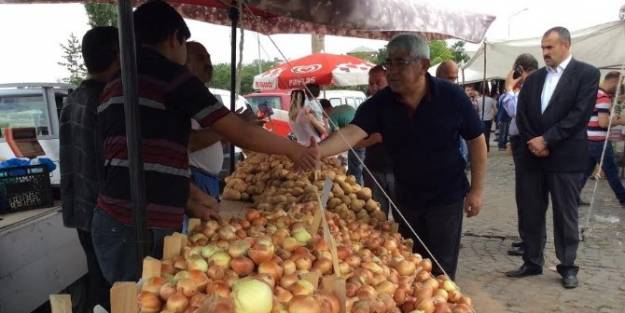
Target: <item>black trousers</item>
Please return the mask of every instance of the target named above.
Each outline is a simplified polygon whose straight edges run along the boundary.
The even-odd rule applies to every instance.
[[[482,123],[483,123],[485,139],[487,148],[487,151],[490,151],[490,138],[492,127],[492,120],[483,120]]]
[[[562,274],[571,271],[577,272],[578,268],[575,264],[576,254],[579,242],[578,211],[579,182],[582,177],[583,173],[553,173],[536,170],[518,170],[517,175],[517,204],[519,208],[521,230],[520,234],[525,245],[525,252],[523,257],[525,264],[529,266],[542,267],[544,263],[543,253],[546,241],[546,212],[548,205],[548,197],[550,194],[553,207],[554,240],[556,255],[559,260],[558,271]]]
[[[110,291],[111,285],[106,280],[103,275],[96,257],[92,241],[91,232],[77,229],[78,237],[86,256],[88,272],[87,277],[86,291],[88,310],[85,312],[92,312],[95,305],[100,305],[109,311],[110,311]]]
[[[519,178],[523,175],[518,173],[520,170],[518,156],[515,152],[519,152],[519,145],[525,144],[519,136],[515,135],[510,137],[511,150],[513,151],[513,160],[515,167],[515,198],[517,210],[517,227],[520,239],[524,237],[523,232],[521,225],[522,216],[519,203],[523,200],[520,198],[522,194],[520,189],[521,183],[520,185]]]
[[[399,231],[404,238],[412,238],[414,242],[414,251],[420,254],[424,257],[435,257],[452,280],[455,279],[456,268],[457,269],[463,214],[464,200],[448,205],[425,208],[412,208],[408,206],[402,206],[402,213],[406,218],[421,239],[431,252],[431,254],[428,253],[401,219],[400,217],[395,217],[399,224]],[[438,275],[444,272],[433,262],[433,274]]]

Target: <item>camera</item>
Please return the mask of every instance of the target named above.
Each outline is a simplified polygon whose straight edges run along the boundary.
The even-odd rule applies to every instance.
[[[514,69],[513,75],[513,79],[517,79],[518,78],[522,75],[523,71],[523,67],[520,65],[516,65]]]

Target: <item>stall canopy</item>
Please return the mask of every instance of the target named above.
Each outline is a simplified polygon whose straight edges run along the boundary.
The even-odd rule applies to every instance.
[[[620,65],[625,61],[625,21],[615,21],[572,32],[572,53],[575,58],[601,69],[620,69]],[[465,73],[480,73],[483,77],[484,65],[484,49],[486,49],[486,79],[504,79],[510,70],[516,57],[523,53],[531,53],[538,61],[540,66],[544,66],[541,48],[541,42],[542,36],[536,38],[496,42],[486,42],[464,66]],[[470,77],[464,77],[469,81]]]

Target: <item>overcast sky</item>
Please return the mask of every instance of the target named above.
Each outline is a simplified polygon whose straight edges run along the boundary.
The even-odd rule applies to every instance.
[[[0,4],[0,30],[2,41],[0,52],[0,83],[21,82],[52,82],[68,75],[63,67],[56,64],[61,60],[62,50],[59,45],[67,40],[70,33],[74,33],[80,38],[89,27],[83,6],[79,4],[34,4],[28,5]],[[507,39],[509,26],[511,39],[540,36],[548,28],[559,25],[575,30],[611,21],[618,20],[618,9],[625,4],[625,0],[596,0],[592,1],[538,0],[500,1],[496,0],[439,0],[447,5],[466,10],[495,15],[496,19],[487,33],[486,40],[498,40]],[[192,34],[192,39],[203,43],[212,55],[214,63],[229,62],[230,56],[229,41],[229,28],[196,21],[188,21]],[[290,59],[304,56],[310,53],[310,35],[274,35],[272,37],[282,52]],[[375,49],[385,46],[385,41],[326,36],[326,51],[332,53],[344,53],[362,45]],[[257,34],[252,32],[246,32],[243,57],[246,64],[258,58]],[[260,56],[264,59],[272,59],[281,55],[266,36],[260,34],[261,48]]]

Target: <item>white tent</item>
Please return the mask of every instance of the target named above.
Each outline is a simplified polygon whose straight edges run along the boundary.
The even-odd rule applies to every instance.
[[[617,21],[598,25],[577,31],[572,32],[572,52],[575,59],[591,64],[600,69],[620,69],[620,65],[625,63],[625,21]],[[483,79],[484,63],[484,50],[486,46],[486,79],[505,78],[511,68],[516,57],[523,53],[531,53],[538,61],[540,66],[544,66],[541,48],[542,36],[537,38],[495,42],[486,42],[464,66],[465,71],[478,72]]]

